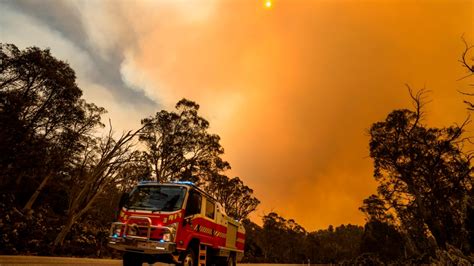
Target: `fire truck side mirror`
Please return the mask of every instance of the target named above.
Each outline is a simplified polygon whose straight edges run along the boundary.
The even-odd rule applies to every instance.
[[[116,215],[115,220],[117,220],[119,214],[123,206],[128,202],[129,198],[129,194],[127,193],[122,193],[120,197],[120,198],[117,210],[115,215],[115,217]]]
[[[192,223],[192,217],[188,217],[184,219],[183,222],[183,226],[186,226],[188,223],[191,227]]]

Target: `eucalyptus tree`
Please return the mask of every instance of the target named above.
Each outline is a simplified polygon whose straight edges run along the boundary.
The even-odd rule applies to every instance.
[[[53,244],[54,247],[62,245],[63,242],[73,225],[89,211],[94,207],[98,200],[103,199],[104,194],[112,188],[115,188],[129,184],[132,179],[142,178],[141,174],[147,170],[136,160],[139,155],[133,149],[135,137],[139,134],[140,130],[124,132],[118,139],[114,138],[111,125],[109,131],[104,137],[91,137],[85,143],[86,147],[76,164],[72,173],[71,186],[68,197],[69,206],[66,215],[65,223],[55,240]],[[139,175],[132,175],[131,169],[138,171]]]
[[[82,99],[82,92],[75,82],[76,77],[74,72],[67,63],[53,57],[48,49],[44,50],[34,47],[21,50],[12,44],[0,44],[0,187],[8,191],[15,189],[25,202],[24,209],[30,209],[38,197],[42,189],[47,186],[51,179],[64,176],[75,157],[82,148],[82,140],[93,133],[96,128],[101,127],[101,116],[106,110]]]
[[[253,190],[249,187],[245,185],[239,177],[229,178],[225,175],[215,173],[205,186],[205,190],[215,197],[222,205],[229,216],[235,219],[240,220],[246,219],[250,213],[256,210],[260,202],[253,194]]]
[[[230,168],[229,164],[220,157],[225,152],[220,143],[220,138],[218,135],[209,133],[209,122],[198,114],[199,109],[199,105],[191,100],[183,99],[176,104],[176,111],[168,111],[164,110],[157,112],[155,116],[147,118],[142,120],[143,130],[140,134],[140,140],[145,144],[147,157],[153,169],[153,178],[159,182],[163,182],[173,180],[187,180],[197,182],[202,182],[213,173],[217,173]]]
[[[468,207],[468,199],[473,183],[470,154],[463,152],[463,145],[469,140],[463,135],[468,119],[463,124],[442,128],[431,128],[423,124],[423,100],[424,90],[415,95],[411,93],[415,108],[414,111],[405,109],[392,111],[387,117],[385,121],[374,123],[370,129],[370,155],[374,162],[374,177],[378,184],[378,195],[396,215],[397,220],[409,234],[426,236],[432,235],[439,247],[445,248],[447,243],[460,247],[465,246],[467,237],[466,226],[466,211]]]

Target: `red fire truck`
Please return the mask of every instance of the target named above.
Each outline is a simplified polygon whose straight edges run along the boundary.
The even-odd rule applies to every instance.
[[[245,236],[245,230],[241,223],[227,216],[222,206],[211,196],[190,182],[159,183],[155,182],[141,182],[133,191],[122,198],[118,220],[112,224],[107,246],[123,252],[123,265],[141,265],[146,262],[151,264],[157,262],[173,263],[180,265],[236,265],[236,261],[240,261],[243,255]]]

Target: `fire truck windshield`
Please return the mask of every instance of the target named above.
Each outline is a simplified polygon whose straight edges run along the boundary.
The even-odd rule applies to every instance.
[[[186,192],[186,188],[178,186],[138,186],[131,194],[128,203],[124,206],[129,209],[136,209],[158,211],[175,211],[181,209],[184,199]]]

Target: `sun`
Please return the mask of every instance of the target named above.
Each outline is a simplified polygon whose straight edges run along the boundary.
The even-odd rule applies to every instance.
[[[266,9],[267,7],[268,9],[272,7],[272,1],[270,0],[266,0],[264,5]]]

